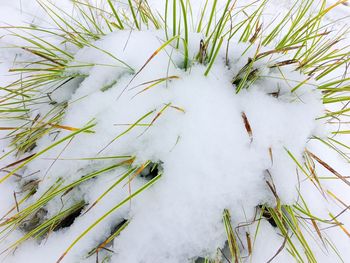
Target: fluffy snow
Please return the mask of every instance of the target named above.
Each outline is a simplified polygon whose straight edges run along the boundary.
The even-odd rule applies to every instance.
[[[313,136],[322,136],[328,132],[324,126],[323,120],[316,120],[325,110],[317,84],[310,81],[292,94],[291,89],[306,78],[291,66],[278,68],[269,67],[278,61],[288,60],[288,56],[279,54],[266,57],[257,63],[260,78],[251,86],[237,94],[231,80],[255,53],[257,45],[242,55],[248,46],[233,39],[228,53],[229,62],[226,66],[226,48],[225,42],[208,76],[204,76],[206,67],[196,63],[187,71],[180,69],[183,53],[169,45],[159,53],[143,68],[147,60],[166,41],[163,31],[148,30],[144,31],[123,31],[112,33],[93,44],[124,62],[137,72],[142,69],[137,75],[124,65],[105,53],[91,47],[78,50],[71,65],[96,64],[90,67],[77,68],[66,74],[82,73],[88,76],[53,93],[53,99],[59,102],[69,101],[62,125],[80,128],[90,122],[96,123],[93,133],[82,133],[31,162],[22,171],[24,176],[29,175],[30,180],[39,179],[38,191],[29,201],[34,202],[59,179],[64,179],[64,184],[69,184],[90,173],[113,164],[111,160],[100,161],[72,160],[78,158],[131,155],[136,157],[134,165],[141,165],[147,161],[161,164],[163,175],[158,182],[119,209],[89,232],[65,258],[63,262],[96,262],[94,257],[86,258],[87,253],[106,238],[113,227],[124,219],[130,219],[130,223],[114,241],[111,262],[145,263],[162,262],[189,262],[200,256],[215,256],[217,248],[223,248],[227,239],[222,221],[223,210],[228,209],[231,213],[233,225],[252,221],[256,212],[256,206],[262,204],[276,205],[274,197],[265,182],[272,179],[283,204],[291,204],[298,199],[298,190],[301,183],[304,198],[311,201],[313,212],[327,215],[328,209],[335,204],[325,204],[321,195],[313,185],[303,177],[301,182],[296,173],[296,165],[286,151],[290,151],[300,161],[306,147],[321,155],[325,150],[309,139]],[[2,255],[4,262],[41,262],[55,262],[69,244],[95,221],[130,194],[146,183],[144,178],[138,176],[128,185],[123,183],[112,190],[91,210],[76,219],[71,227],[53,233],[40,243],[31,240],[18,247],[14,254]],[[66,206],[82,199],[90,205],[115,182],[128,169],[117,168],[86,183],[61,198],[57,197],[47,205],[48,217],[55,215],[62,207],[62,201]],[[262,221],[251,262],[265,262],[270,259],[282,244],[283,239],[268,222]],[[11,186],[17,184],[12,177],[6,184],[0,184],[1,215],[6,213],[13,204]],[[348,248],[349,240],[338,228],[329,230],[329,235],[335,238],[345,260],[350,258]],[[57,136],[47,135],[38,142],[35,152],[39,152],[58,139],[68,135],[71,131],[63,131]],[[197,55],[201,34],[190,33],[189,57],[193,59]],[[339,259],[331,251],[325,252],[314,245],[319,262],[334,262]],[[1,242],[1,251],[23,234],[19,230]],[[291,257],[285,249],[276,257],[276,262],[293,262]],[[253,234],[256,223],[239,230],[238,234],[244,237],[246,231]],[[348,189],[331,182],[326,187],[345,193]],[[112,141],[148,113],[151,113],[122,137]],[[331,155],[335,167],[346,167],[343,161]],[[170,76],[167,80],[144,91],[153,81]],[[32,112],[34,118],[38,112],[44,113],[50,110],[44,106]],[[0,161],[2,167],[11,162],[11,157]],[[5,148],[8,142],[4,141],[0,145]],[[270,50],[267,46],[262,51]]]

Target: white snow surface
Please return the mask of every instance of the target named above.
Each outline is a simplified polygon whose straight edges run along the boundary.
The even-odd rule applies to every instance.
[[[322,196],[308,180],[300,180],[296,174],[296,164],[287,153],[288,149],[299,161],[306,147],[328,160],[343,174],[348,175],[348,165],[336,155],[327,151],[309,139],[314,135],[321,136],[328,133],[322,120],[316,120],[325,110],[317,84],[311,81],[292,94],[290,90],[307,77],[296,72],[292,66],[281,67],[282,71],[270,67],[274,62],[289,59],[283,55],[270,56],[256,63],[261,77],[253,85],[237,94],[231,80],[254,54],[256,49],[252,48],[242,56],[247,45],[234,40],[229,49],[229,64],[226,60],[225,42],[208,76],[204,76],[206,67],[195,63],[187,72],[179,67],[183,58],[182,50],[176,50],[169,46],[156,55],[136,76],[116,60],[94,48],[84,48],[76,53],[73,64],[97,64],[75,70],[88,76],[76,88],[68,87],[53,94],[56,101],[69,101],[62,126],[82,127],[91,121],[95,123],[94,133],[84,133],[46,153],[29,164],[22,173],[40,181],[38,191],[29,201],[35,202],[58,178],[63,178],[66,185],[91,172],[113,164],[113,161],[79,161],[70,159],[122,155],[136,156],[135,164],[140,165],[148,160],[162,163],[163,175],[158,182],[113,213],[88,233],[65,258],[63,262],[95,262],[95,257],[85,258],[86,254],[109,235],[112,228],[124,219],[131,219],[129,225],[114,241],[111,262],[143,263],[166,262],[189,262],[199,256],[214,256],[218,247],[223,248],[227,239],[222,221],[222,211],[227,208],[231,213],[233,225],[252,221],[257,205],[267,203],[275,206],[275,199],[265,182],[271,175],[282,203],[291,204],[297,199],[299,188],[314,214],[325,217],[330,209],[338,208],[332,203],[326,203]],[[137,177],[128,185],[118,185],[91,210],[76,219],[71,227],[54,233],[40,243],[33,240],[27,241],[12,254],[3,254],[1,259],[5,262],[55,262],[69,244],[96,220],[145,183],[145,179]],[[111,53],[137,71],[143,67],[148,59],[166,40],[163,31],[149,30],[145,31],[121,31],[110,34],[93,44]],[[90,205],[125,172],[127,168],[118,168],[102,175],[76,189],[62,199],[68,205],[82,199]],[[251,262],[267,262],[282,244],[283,239],[271,225],[262,221]],[[0,186],[0,212],[4,215],[13,204],[12,188],[19,183],[13,178]],[[350,260],[349,241],[340,228],[325,231],[336,244],[343,258]],[[337,262],[338,258],[332,251],[324,251],[317,246],[318,240],[313,247],[319,262]],[[2,85],[12,79],[5,72],[12,62],[10,54],[3,52],[0,68]],[[190,33],[189,58],[197,55],[201,34]],[[328,182],[324,185],[334,190],[350,202],[347,188],[338,183]],[[62,200],[57,198],[47,205],[48,217],[56,214],[62,208]],[[0,244],[1,251],[24,234],[18,230]],[[38,152],[52,143],[54,136],[48,135],[40,140],[35,151]],[[285,249],[276,257],[275,262],[294,262]],[[136,126],[115,141],[109,143],[147,113],[141,124],[153,124]],[[147,82],[170,76],[174,77],[146,90]],[[254,233],[256,222],[238,231],[243,238],[246,230]],[[0,161],[1,168],[15,159],[14,155]],[[19,8],[16,4],[2,3],[7,9]],[[24,20],[27,16],[20,13],[13,23]],[[39,112],[48,112],[44,106],[33,113],[33,117]],[[9,141],[3,140],[0,145],[5,151]],[[70,131],[62,131],[57,139],[67,136]],[[244,115],[249,122],[252,134],[247,130]],[[29,0],[25,5],[34,12]],[[293,1],[283,1],[287,7]],[[276,92],[280,94],[276,98],[270,94]],[[345,213],[341,220],[350,219]],[[275,0],[270,5],[277,9]],[[102,88],[112,84],[108,90]]]

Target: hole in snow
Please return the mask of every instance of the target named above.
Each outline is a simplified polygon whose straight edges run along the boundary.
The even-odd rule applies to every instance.
[[[113,250],[109,249],[112,247],[113,243],[112,241],[116,238],[129,223],[129,221],[128,220],[123,218],[121,221],[114,226],[112,228],[108,237],[101,242],[100,242],[98,246],[97,246],[88,253],[88,255],[89,257],[96,253],[97,253],[102,249],[111,252],[113,252]]]
[[[259,205],[258,207],[263,210],[263,214],[262,215],[270,224],[272,226],[275,228],[277,227],[277,225],[275,221],[272,216],[268,210],[265,209],[263,205]]]
[[[162,161],[157,161],[159,162],[152,162],[141,172],[140,176],[148,181],[152,180],[154,178],[159,174],[162,173],[163,170],[162,163],[163,165]]]
[[[61,229],[69,227],[74,223],[75,219],[81,215],[81,213],[85,206],[85,204],[81,204],[83,205],[79,205],[76,209],[74,209],[58,223],[53,230],[53,231],[57,231]]]

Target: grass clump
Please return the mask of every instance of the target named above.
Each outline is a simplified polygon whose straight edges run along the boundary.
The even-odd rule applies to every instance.
[[[51,2],[37,1],[41,7],[50,18],[55,29],[32,26],[3,26],[2,29],[10,35],[20,39],[25,44],[12,47],[19,49],[30,57],[30,61],[17,61],[10,72],[17,74],[18,79],[7,85],[1,87],[0,109],[1,119],[18,125],[0,128],[8,132],[9,150],[0,157],[2,161],[14,154],[18,160],[5,166],[0,170],[6,174],[0,178],[0,184],[15,176],[23,182],[20,173],[29,165],[49,152],[67,147],[72,141],[95,133],[96,120],[92,120],[81,128],[63,124],[67,109],[73,101],[56,102],[52,97],[54,93],[70,86],[76,87],[90,76],[78,71],[100,65],[80,63],[76,64],[75,54],[85,48],[93,49],[113,61],[112,65],[102,66],[121,68],[131,76],[119,97],[129,90],[135,79],[148,69],[159,54],[168,53],[170,63],[177,65],[177,69],[190,75],[195,65],[203,65],[203,76],[207,77],[211,75],[216,64],[225,53],[225,64],[228,69],[234,59],[229,56],[229,47],[233,45],[246,44],[241,56],[252,55],[231,79],[233,93],[240,94],[250,89],[265,76],[261,63],[268,61],[268,68],[281,72],[281,78],[289,82],[283,74],[283,67],[291,67],[305,78],[289,88],[289,93],[296,94],[311,82],[321,92],[324,106],[333,105],[319,119],[338,126],[341,119],[348,117],[349,89],[349,77],[346,71],[350,59],[348,46],[337,48],[348,28],[334,34],[330,28],[337,22],[324,23],[323,18],[335,8],[346,2],[341,0],[329,7],[324,0],[318,4],[313,0],[298,0],[282,18],[277,18],[267,26],[261,21],[269,1],[256,1],[245,6],[238,6],[237,1],[227,0],[221,8],[218,1],[205,1],[198,18],[194,16],[190,2],[182,0],[165,0],[164,14],[153,10],[147,1],[128,1],[123,5],[111,0],[107,0],[105,6],[96,6],[87,1],[73,1],[75,13],[71,14]],[[76,218],[88,215],[102,202],[111,197],[111,193],[119,187],[129,186],[129,195],[114,204],[79,234],[56,261],[61,262],[74,247],[79,242],[116,212],[158,183],[166,172],[162,160],[139,160],[136,152],[129,155],[102,156],[111,146],[141,127],[145,127],[145,132],[157,125],[159,118],[172,110],[183,113],[185,109],[168,102],[159,109],[149,110],[110,141],[93,157],[75,158],[77,162],[86,161],[99,167],[72,180],[62,175],[43,192],[37,193],[38,186],[46,176],[42,170],[38,179],[23,185],[23,191],[16,196],[15,204],[0,220],[0,239],[4,239],[19,229],[24,235],[8,247],[4,252],[17,248],[22,243],[31,238],[42,240],[50,237],[51,232],[70,227]],[[317,262],[312,238],[325,250],[330,249],[342,260],[336,248],[323,232],[321,226],[338,227],[349,236],[346,228],[331,211],[328,218],[321,218],[311,212],[302,192],[298,190],[298,200],[292,204],[283,203],[278,194],[279,190],[274,183],[273,176],[268,172],[269,176],[266,180],[266,188],[274,198],[272,202],[257,206],[254,220],[235,224],[235,211],[223,209],[222,226],[226,234],[226,247],[212,249],[217,251],[217,259],[210,256],[196,259],[195,262],[245,262],[252,259],[261,221],[266,220],[285,241],[268,262],[272,261],[285,249],[296,262]],[[158,47],[140,67],[136,68],[96,43],[112,32],[158,30],[165,34]],[[349,185],[349,180],[310,150],[305,149],[301,160],[285,147],[285,153],[295,165],[297,175],[309,180],[324,197],[341,204],[345,204],[337,195],[323,186],[323,180],[330,179],[318,174],[318,170],[326,169],[333,179]],[[350,133],[347,129],[336,128],[328,138],[310,137],[311,141],[320,143],[349,163],[348,145],[336,136]],[[107,250],[104,260],[109,260],[110,246],[129,225],[133,218],[121,220],[104,239],[89,250],[86,258]],[[111,178],[113,182],[92,202],[88,203],[83,198],[71,202],[86,184],[103,177]],[[141,83],[142,90],[135,95],[142,96],[157,86],[180,80],[180,76],[172,75]],[[251,144],[254,143],[254,132],[247,113],[242,112],[242,120]],[[62,200],[62,209],[52,216],[47,213],[46,207],[60,199]],[[201,36],[196,53],[191,54],[191,32],[198,32]],[[179,63],[172,61],[170,51],[178,52],[182,55]],[[135,190],[130,188],[136,177],[145,179]],[[99,88],[103,92],[109,92],[119,80]],[[43,148],[38,147],[40,141],[51,136],[51,143]],[[45,105],[47,109],[44,114],[36,113],[38,105]],[[58,39],[59,45],[49,42],[42,34]],[[279,90],[270,94],[278,100]],[[345,72],[339,77],[336,72],[345,68]],[[269,154],[273,164],[273,152],[270,147]],[[112,174],[118,171],[124,171],[117,177]],[[251,231],[255,226],[255,234]]]

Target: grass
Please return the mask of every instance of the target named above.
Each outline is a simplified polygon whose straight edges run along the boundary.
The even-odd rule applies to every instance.
[[[248,47],[242,55],[254,48],[254,55],[236,76],[232,76],[232,84],[236,93],[251,87],[254,82],[262,78],[256,64],[274,54],[288,55],[290,59],[276,62],[273,67],[279,68],[285,65],[296,64],[296,70],[308,77],[305,81],[296,83],[290,92],[294,93],[311,79],[319,82],[318,88],[323,96],[323,104],[341,107],[333,111],[329,110],[320,118],[329,123],[349,116],[348,104],[350,100],[350,79],[347,72],[335,79],[328,78],[341,68],[347,68],[350,58],[348,46],[337,48],[348,28],[343,29],[333,36],[331,30],[336,21],[326,24],[322,22],[326,15],[345,1],[339,1],[328,7],[326,1],[298,0],[285,15],[267,26],[263,25],[262,16],[268,0],[258,1],[239,8],[236,1],[228,1],[221,7],[217,0],[205,1],[197,19],[192,12],[190,2],[183,0],[165,0],[164,15],[152,10],[146,1],[128,1],[122,9],[115,1],[107,0],[105,8],[93,5],[86,1],[74,0],[75,14],[70,14],[49,1],[37,1],[48,15],[54,27],[43,28],[34,26],[3,26],[2,30],[27,44],[11,47],[18,48],[32,57],[31,61],[16,61],[10,72],[18,76],[17,80],[0,88],[3,94],[0,99],[1,120],[20,122],[17,126],[0,127],[1,131],[9,131],[5,139],[10,139],[9,149],[0,158],[5,159],[14,152],[19,160],[2,168],[7,174],[0,178],[0,184],[15,176],[32,161],[83,134],[93,133],[94,121],[81,128],[61,125],[69,102],[57,103],[51,97],[52,92],[75,81],[79,82],[88,76],[70,72],[75,51],[85,47],[93,48],[113,59],[115,67],[122,67],[133,76],[126,89],[155,56],[168,48],[179,49],[183,54],[182,69],[190,73],[192,65],[201,64],[205,67],[204,76],[208,76],[223,47],[237,42],[248,43]],[[246,224],[255,226],[254,239],[249,231],[238,233],[232,222],[235,214],[227,209],[223,210],[223,226],[226,232],[228,248],[231,258],[226,260],[230,262],[242,262],[252,257],[256,238],[259,234],[260,222],[266,220],[275,227],[284,240],[281,247],[271,259],[271,261],[285,248],[297,262],[318,262],[309,243],[314,241],[322,247],[332,250],[342,259],[333,243],[322,232],[320,225],[337,227],[349,237],[349,232],[333,213],[329,212],[329,218],[322,219],[312,214],[300,191],[298,201],[293,204],[283,204],[271,177],[266,186],[275,198],[275,205],[263,204],[257,207],[257,218]],[[50,238],[50,233],[59,227],[64,220],[78,211],[85,209],[81,216],[89,212],[116,187],[127,185],[153,163],[151,159],[141,164],[136,164],[137,156],[99,156],[88,158],[76,158],[75,160],[95,161],[101,165],[107,160],[114,163],[84,175],[72,182],[63,177],[58,179],[33,203],[30,198],[36,193],[37,184],[33,184],[16,198],[15,204],[1,219],[0,238],[4,239],[14,231],[23,228],[23,222],[29,222],[53,200],[67,196],[87,182],[101,176],[108,176],[116,169],[123,168],[124,172],[91,204],[79,200],[49,218],[32,223],[32,229],[26,231],[22,238],[10,245],[6,251],[14,249],[30,238]],[[131,30],[158,29],[165,31],[165,38],[160,46],[149,58],[140,69],[135,69],[109,52],[98,47],[93,43],[111,32],[122,30]],[[326,179],[318,174],[317,167],[325,168],[336,179],[350,186],[349,180],[324,160],[306,149],[301,161],[287,148],[286,153],[295,164],[297,170],[306,180],[310,180],[323,195],[346,207],[345,203],[334,193],[322,187],[322,181]],[[159,173],[105,213],[80,234],[67,248],[57,262],[61,261],[77,243],[99,224],[120,208],[161,179],[163,174]],[[149,129],[162,114],[166,114],[167,109],[184,110],[169,103],[159,110],[151,110],[138,119],[100,150],[100,155],[112,144],[135,128],[141,126]],[[350,134],[349,130],[336,128],[333,132],[334,137],[322,138],[316,137],[312,138],[336,153],[347,162],[350,161],[348,145],[335,136],[341,134]],[[130,224],[128,219],[86,255],[91,256],[103,249],[115,239]],[[189,52],[191,30],[203,35],[197,55],[191,58]],[[67,134],[40,151],[36,151],[37,142],[51,134],[62,132]],[[164,82],[178,79],[178,76],[169,76],[143,83],[146,87],[136,95],[140,94]],[[46,115],[33,117],[34,108],[42,104],[51,106]],[[68,48],[64,48],[42,37],[42,35],[56,38]],[[245,125],[252,140],[252,132],[247,116],[243,112]],[[205,258],[203,262],[218,262],[218,259]],[[93,65],[79,64],[73,67],[89,67]],[[316,11],[309,14],[315,3]],[[101,88],[106,91],[112,84]],[[260,51],[264,47],[268,47],[269,51]]]

